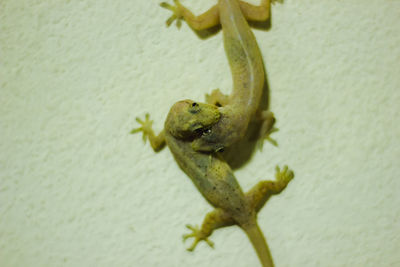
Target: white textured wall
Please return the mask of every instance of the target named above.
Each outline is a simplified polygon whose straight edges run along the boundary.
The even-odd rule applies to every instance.
[[[210,208],[188,179],[178,168],[168,150],[156,154],[137,136],[127,134],[136,124],[135,117],[151,112],[156,129],[161,129],[170,105],[182,98],[200,99],[215,87],[230,92],[231,77],[223,49],[221,33],[202,41],[185,24],[179,32],[175,27],[165,28],[164,22],[170,14],[158,6],[158,1],[51,0],[1,0],[0,8],[0,267],[39,266],[120,266],[260,266],[246,235],[234,227],[218,230],[211,238],[216,244],[214,251],[202,243],[193,254],[187,252],[181,238],[187,223],[199,224]],[[273,198],[259,214],[259,223],[267,237],[277,266],[363,266],[400,267],[400,0],[353,0],[349,1],[287,0],[284,4],[273,6],[272,28],[268,31],[254,30],[263,54],[271,89],[271,107],[278,119],[279,132],[274,135],[281,145],[277,148],[267,145],[263,152],[256,152],[251,162],[236,172],[237,178],[246,190],[263,178],[273,178],[275,164],[287,164],[295,170],[296,177],[282,195]],[[213,0],[181,1],[199,13],[214,4]]]

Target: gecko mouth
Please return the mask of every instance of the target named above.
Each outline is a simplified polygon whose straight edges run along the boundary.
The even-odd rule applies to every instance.
[[[192,142],[192,147],[195,151],[202,152],[213,152],[211,151],[218,152],[222,152],[224,149],[224,147],[218,139],[214,136],[213,135],[211,129],[209,129],[206,134],[204,133],[200,134],[198,138],[195,138]]]

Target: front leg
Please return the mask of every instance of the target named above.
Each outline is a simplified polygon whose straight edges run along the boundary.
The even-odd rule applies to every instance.
[[[284,190],[290,181],[294,178],[294,174],[292,170],[291,170],[286,166],[281,170],[277,165],[276,170],[276,176],[275,174],[276,180],[274,181],[262,181],[255,185],[247,194],[246,192],[246,197],[251,205],[257,213],[259,211],[270,197],[275,194],[278,194]]]
[[[220,107],[221,107],[225,106],[229,104],[229,96],[224,94],[218,89],[214,89],[211,93],[212,94],[206,94],[205,99],[206,97],[206,103]]]
[[[155,135],[154,130],[153,132],[152,125],[153,121],[149,119],[149,114],[146,114],[145,117],[145,121],[144,121],[137,117],[136,121],[143,126],[134,129],[129,133],[134,134],[140,132],[144,133],[143,134],[143,141],[146,142],[147,138],[150,142],[151,146],[155,152],[157,152],[161,150],[165,145],[165,137],[164,130],[159,133],[159,135]]]
[[[214,27],[219,24],[219,12],[217,4],[204,13],[198,16],[196,16],[188,9],[181,4],[178,0],[174,0],[174,5],[164,2],[160,3],[161,7],[171,10],[173,14],[166,22],[167,26],[170,26],[174,20],[177,20],[177,27],[180,28],[181,24],[181,20],[184,19],[189,25],[193,29],[198,31],[203,30]]]

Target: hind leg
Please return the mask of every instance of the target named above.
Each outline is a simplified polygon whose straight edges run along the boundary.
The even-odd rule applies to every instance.
[[[239,1],[240,7],[242,12],[247,20],[256,21],[264,21],[270,18],[270,9],[271,3],[278,2],[282,3],[284,1],[282,0],[262,0],[260,5],[256,6],[248,3],[247,2]]]
[[[215,230],[222,227],[233,225],[234,223],[233,219],[224,211],[221,209],[215,209],[215,210],[207,214],[200,229],[196,226],[188,225],[185,226],[192,231],[192,233],[184,235],[183,238],[185,240],[189,238],[194,238],[194,243],[193,241],[192,245],[186,250],[193,251],[199,242],[203,240],[210,246],[213,247],[213,242],[207,239],[212,233]]]
[[[265,139],[266,140],[275,146],[279,146],[278,145],[277,141],[270,136],[270,135],[275,132],[279,130],[278,129],[274,127],[275,121],[276,121],[274,115],[271,111],[267,110],[263,110],[265,111],[258,111],[256,115],[256,119],[260,121],[261,125],[258,135],[258,142],[257,147],[258,145],[259,150],[262,150]]]

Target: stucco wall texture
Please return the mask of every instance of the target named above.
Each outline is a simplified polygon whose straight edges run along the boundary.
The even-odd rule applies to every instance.
[[[140,135],[130,135],[129,131],[137,126],[134,118],[150,112],[156,129],[160,131],[170,106],[178,100],[187,98],[200,100],[215,87],[229,94],[232,83],[220,32],[202,41],[185,23],[179,31],[175,26],[166,29],[164,22],[171,14],[158,6],[159,1],[55,0],[1,0],[0,7],[0,267],[89,266],[203,266],[228,267],[261,266],[245,234],[237,226],[218,230],[211,236],[215,250],[201,242],[193,254],[185,250],[191,242],[182,243],[182,234],[187,233],[186,224],[200,224],[205,214],[212,209],[177,165],[168,149],[156,154],[142,140]],[[340,266],[387,267],[400,265],[400,0],[352,0],[346,1],[288,0],[272,7],[272,21],[270,30],[254,29],[264,60],[270,87],[270,102],[280,131],[274,134],[280,147],[266,144],[262,152],[256,151],[250,161],[234,172],[245,191],[262,179],[274,179],[274,166],[288,164],[297,176],[282,194],[272,198],[259,214],[259,223],[267,238],[277,267],[294,266],[321,267]],[[214,0],[181,0],[199,14],[215,4]]]

